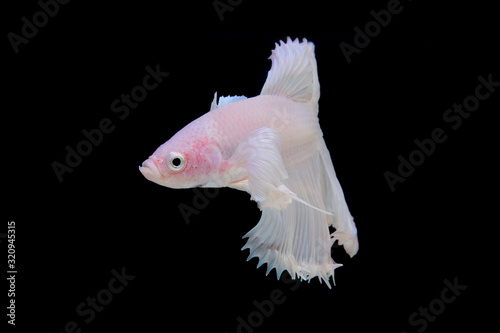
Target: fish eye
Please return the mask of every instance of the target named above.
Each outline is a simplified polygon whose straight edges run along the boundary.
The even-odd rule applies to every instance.
[[[175,152],[171,152],[169,157],[168,164],[169,168],[173,171],[179,171],[183,169],[185,165],[185,161],[183,155],[179,153]]]

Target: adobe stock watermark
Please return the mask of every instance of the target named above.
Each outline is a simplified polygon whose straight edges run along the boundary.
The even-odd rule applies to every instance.
[[[399,0],[389,0],[385,9],[377,11],[371,10],[370,14],[373,18],[373,20],[367,22],[362,30],[357,26],[354,27],[355,34],[353,38],[352,44],[345,42],[341,42],[339,46],[348,64],[351,64],[353,54],[358,54],[369,45],[372,39],[376,37],[381,33],[382,29],[387,27],[392,20],[393,16],[399,14],[403,11],[404,7]]]
[[[226,12],[231,12],[233,11],[235,7],[239,6],[243,1],[244,0],[213,0],[212,4],[221,22],[225,21],[224,20],[224,16]]]
[[[236,319],[237,324],[236,331],[238,333],[252,333],[265,322],[265,319],[270,317],[278,306],[283,304],[287,299],[284,291],[278,288],[271,291],[268,298],[260,301],[254,300],[252,303],[254,310],[243,316],[238,316]],[[301,282],[297,279],[292,279],[289,273],[286,270],[282,275],[280,279],[288,288],[291,291],[296,291],[300,286]]]
[[[82,162],[84,157],[89,156],[95,148],[99,146],[103,141],[106,134],[112,133],[116,127],[116,121],[108,117],[104,117],[98,123],[96,127],[89,129],[83,129],[81,133],[83,137],[75,146],[65,145],[66,155],[63,162],[53,161],[51,166],[59,182],[63,181],[65,175],[73,172]],[[139,103],[145,100],[150,92],[157,88],[169,74],[168,72],[162,72],[158,63],[153,70],[149,65],[145,67],[147,74],[142,78],[142,83],[132,88],[129,94],[122,93],[119,98],[115,99],[110,106],[111,112],[116,115],[119,121],[125,120],[130,114],[131,110],[136,109],[139,105]]]
[[[414,143],[416,147],[406,157],[400,154],[397,158],[399,163],[395,171],[386,171],[383,175],[391,191],[394,192],[398,183],[403,183],[415,172],[416,168],[420,166],[425,162],[426,158],[430,157],[436,151],[436,147],[446,141],[448,137],[446,133],[450,130],[442,127],[436,127],[431,132],[429,137],[421,139],[415,139]],[[494,81],[492,72],[486,76],[479,75],[477,79],[479,82],[474,89],[474,93],[465,97],[461,104],[454,103],[452,107],[444,111],[442,118],[445,124],[455,131],[460,128],[464,120],[469,118],[479,108],[481,103],[488,99],[496,90],[500,85],[500,81]]]
[[[134,280],[136,276],[127,274],[124,266],[119,273],[115,268],[111,270],[112,277],[109,281],[106,287],[97,292],[93,297],[89,296],[82,302],[76,306],[75,312],[80,317],[80,321],[69,321],[65,323],[63,328],[56,333],[82,333],[82,324],[89,324],[96,318],[97,314],[102,312],[113,300],[113,298],[119,294],[129,285],[130,281]]]
[[[226,176],[214,180],[215,186],[219,187],[196,188],[192,189],[194,195],[192,199],[191,205],[185,203],[181,203],[177,206],[181,214],[185,223],[189,225],[192,215],[199,215],[201,211],[208,207],[210,200],[216,198],[220,192],[220,187],[225,187],[230,182]],[[291,113],[285,108],[272,110],[273,116],[270,122],[270,127],[279,132],[285,128],[290,122]],[[248,145],[242,149],[252,151],[255,147]],[[254,142],[258,145],[259,140],[264,138],[258,138]]]
[[[447,278],[443,282],[445,286],[441,291],[439,297],[436,298],[430,301],[426,307],[419,307],[418,311],[413,312],[408,318],[408,322],[410,325],[416,332],[421,333],[425,331],[430,323],[435,322],[439,315],[443,313],[447,307],[457,299],[468,286],[458,283],[458,279],[456,276],[451,283]],[[411,333],[408,331],[401,331],[401,333]]]
[[[41,9],[33,14],[30,19],[25,16],[21,17],[22,25],[20,29],[20,34],[12,32],[7,33],[7,37],[13,49],[15,54],[18,54],[20,45],[26,44],[37,35],[40,29],[46,26],[50,19],[55,17],[59,13],[60,5],[67,5],[71,0],[39,0],[37,3]]]

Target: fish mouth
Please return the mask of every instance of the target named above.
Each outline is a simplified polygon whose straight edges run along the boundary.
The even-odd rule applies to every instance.
[[[154,160],[152,157],[150,157],[142,163],[142,166],[139,166],[139,169],[146,179],[153,181],[157,181],[161,178],[161,174],[159,169]]]

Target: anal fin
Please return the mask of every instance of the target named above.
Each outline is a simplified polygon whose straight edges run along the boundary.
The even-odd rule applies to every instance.
[[[258,224],[243,237],[249,239],[243,249],[250,249],[249,259],[255,257],[259,258],[259,266],[267,262],[267,273],[276,268],[278,279],[283,271],[287,270],[293,278],[308,280],[317,277],[331,287],[329,280],[334,274],[334,270],[342,265],[335,263],[331,257],[331,248],[333,244],[328,226],[332,223],[334,217],[327,210],[325,191],[325,180],[321,171],[321,161],[320,152],[316,151],[309,159],[287,168],[288,178],[283,180],[283,186],[278,188],[278,192],[283,193],[289,191],[288,196],[292,199],[283,210],[264,206],[261,218]],[[273,191],[271,195],[276,195]]]

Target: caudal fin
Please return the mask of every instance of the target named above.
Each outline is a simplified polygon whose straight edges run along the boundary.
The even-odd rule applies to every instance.
[[[353,257],[358,251],[359,247],[357,235],[357,230],[352,216],[349,210],[340,184],[336,176],[332,161],[324,140],[320,140],[320,145],[319,149],[321,158],[322,170],[322,178],[326,184],[325,190],[326,200],[326,210],[334,213],[334,217],[330,225],[337,230],[332,235],[333,241],[338,240],[338,244],[343,246],[346,253]]]

